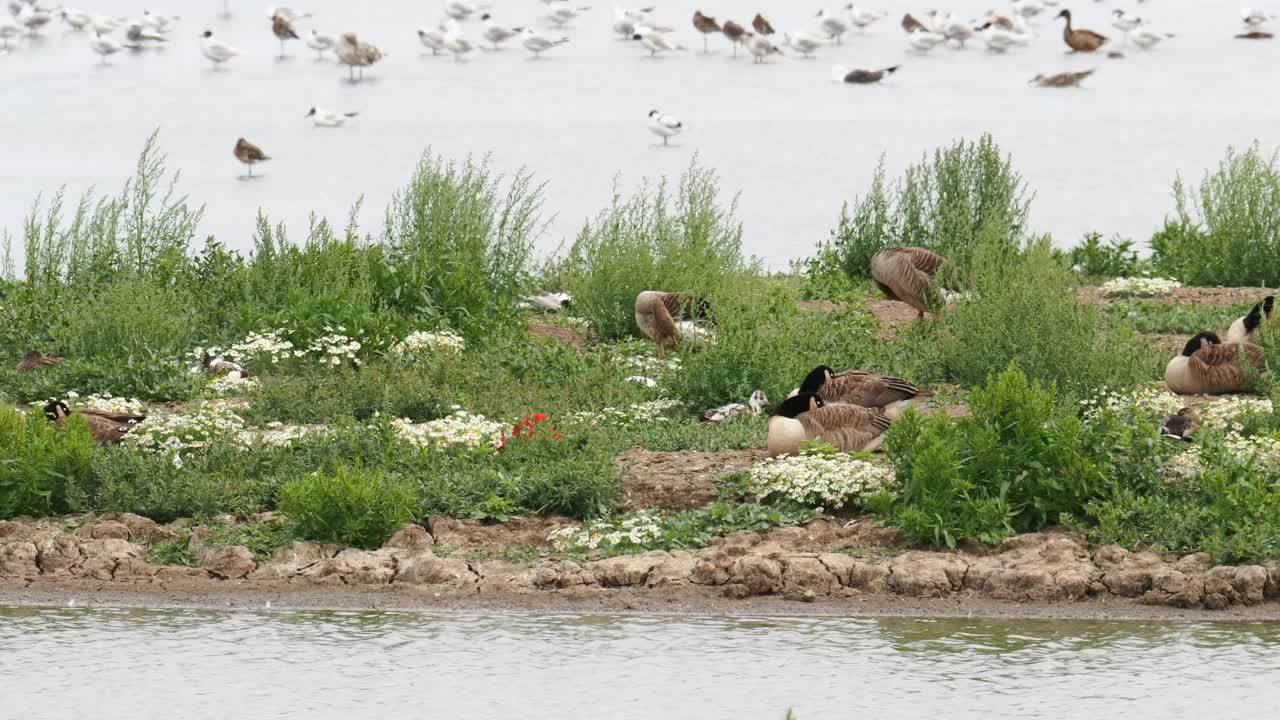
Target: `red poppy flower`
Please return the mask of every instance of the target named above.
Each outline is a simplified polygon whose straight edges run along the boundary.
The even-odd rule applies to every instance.
[[[549,416],[546,414],[540,413],[536,413],[532,416],[533,422],[542,422],[548,420]]]

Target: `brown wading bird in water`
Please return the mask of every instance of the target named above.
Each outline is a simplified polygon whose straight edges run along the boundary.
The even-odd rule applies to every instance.
[[[84,419],[94,440],[101,444],[118,444],[136,424],[145,420],[146,416],[124,413],[114,413],[91,409],[80,409],[79,412]],[[64,402],[55,400],[46,404],[43,409],[44,413],[49,420],[60,427],[65,426],[66,419],[71,415],[70,409]]]
[[[696,319],[705,320],[711,308],[706,301],[686,294],[655,291],[644,291],[639,294],[635,303],[635,320],[640,329],[657,344],[659,359],[665,359],[665,349],[673,347],[682,339],[698,345],[705,345],[707,339],[705,330],[691,322]]]
[[[937,318],[941,316],[937,309],[942,303],[942,299],[933,284],[936,273],[945,261],[943,257],[925,248],[913,247],[891,247],[877,253],[871,260],[871,275],[876,285],[889,299],[904,302],[917,310],[919,318],[923,318],[926,312],[933,312]]]
[[[718,22],[712,17],[704,15],[700,10],[695,12],[692,21],[696,30],[704,36],[704,53],[709,52],[708,34],[721,33],[722,29]]]
[[[756,32],[762,35],[771,35],[775,33],[773,26],[758,12],[752,20],[752,26]]]
[[[276,38],[280,39],[281,51],[280,58],[286,57],[285,52],[285,42],[290,39],[298,39],[299,37],[289,21],[280,15],[277,14],[272,17],[272,31]]]
[[[248,176],[253,177],[252,169],[254,164],[267,161],[271,159],[260,148],[241,137],[237,142],[233,152],[234,156],[241,162],[248,166]]]
[[[739,24],[731,20],[727,20],[723,23],[722,30],[723,34],[730,40],[733,45],[733,56],[736,57],[737,48],[744,38],[746,34],[746,30]]]
[[[1073,29],[1071,11],[1064,9],[1058,14],[1057,18],[1065,18],[1066,22],[1063,33],[1064,40],[1073,52],[1094,52],[1108,42],[1108,38],[1093,31],[1081,29]]]
[[[842,452],[873,451],[884,443],[884,435],[892,421],[880,410],[840,403],[826,403],[816,396],[808,393],[800,393],[782,402],[775,410],[768,423],[767,446],[770,456],[798,452],[804,443],[816,440],[826,442]]]
[[[1086,71],[1076,72],[1066,72],[1050,75],[1039,74],[1030,80],[1028,84],[1035,84],[1041,87],[1052,87],[1056,88],[1075,87],[1079,87],[1082,81],[1089,76],[1095,71],[1091,69]]]
[[[33,350],[26,353],[21,360],[17,363],[16,368],[19,372],[27,372],[59,365],[63,363],[65,358],[59,355],[45,355],[38,351]]]

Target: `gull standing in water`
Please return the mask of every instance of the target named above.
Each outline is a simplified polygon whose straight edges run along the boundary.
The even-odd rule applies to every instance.
[[[299,39],[298,35],[292,26],[291,22],[281,15],[276,14],[272,18],[272,24],[271,29],[273,34],[280,42],[281,52],[279,58],[283,60],[286,56],[285,51],[285,44],[288,39]]]
[[[108,56],[118,53],[123,49],[121,45],[108,37],[104,37],[99,34],[89,43],[91,50],[101,56],[101,64],[105,65],[108,64]]]
[[[849,5],[849,20],[852,25],[858,28],[860,33],[865,32],[867,27],[883,18],[886,14],[881,11],[862,8]]]
[[[6,14],[0,13],[0,40],[3,44],[3,48],[6,52],[9,48],[9,38],[16,37],[24,33],[24,29],[20,26],[14,18]]]
[[[672,116],[655,109],[649,113],[649,131],[663,138],[663,146],[669,146],[669,139],[683,132],[685,127],[681,121]]]
[[[562,27],[568,24],[581,13],[591,10],[590,6],[576,6],[567,0],[555,0],[552,2],[547,3],[548,9],[546,16],[547,20],[558,27]]]
[[[449,0],[445,4],[445,12],[451,18],[459,21],[468,19],[469,17],[479,11],[481,5],[468,2],[464,0]]]
[[[91,19],[89,15],[80,11],[68,8],[63,8],[60,12],[61,19],[72,29],[76,31],[82,31],[89,24]]]
[[[292,24],[304,18],[311,17],[311,13],[307,12],[295,7],[283,6],[269,6],[266,13],[268,17],[274,17],[278,16],[284,18],[288,23]]]
[[[753,63],[757,64],[766,63],[769,55],[776,54],[782,54],[782,50],[768,38],[762,35],[748,34],[746,41],[747,48],[753,56]]]
[[[236,143],[233,153],[236,159],[248,166],[248,177],[253,178],[253,173],[252,169],[254,164],[272,159],[259,148],[242,137]]]
[[[317,59],[321,59],[325,51],[334,49],[338,42],[338,38],[333,35],[320,33],[313,28],[309,35],[305,38],[305,42],[309,48],[316,50],[318,54]]]
[[[171,19],[167,17],[153,14],[145,9],[143,15],[140,19],[141,24],[150,29],[158,33],[168,33],[171,29],[170,27]]]
[[[552,38],[548,36],[540,34],[531,28],[526,28],[523,32],[524,35],[522,43],[524,47],[534,54],[534,58],[539,58],[541,53],[559,44],[567,43],[570,39],[566,36],[562,36],[558,38]]]
[[[648,22],[648,14],[654,10],[653,6],[642,8],[625,9],[614,6],[614,21],[612,29],[623,40],[630,40],[639,26]]]
[[[476,45],[462,36],[460,28],[456,21],[451,21],[448,29],[444,36],[443,43],[446,50],[453,54],[456,62],[462,62],[462,56],[474,50]]]
[[[109,34],[115,32],[118,28],[120,24],[120,20],[116,18],[100,15],[95,15],[91,21],[91,26],[95,33],[102,34]]]
[[[332,112],[312,107],[305,117],[311,119],[314,127],[336,128],[345,126],[358,115],[358,112],[340,113]]]
[[[211,30],[207,30],[202,33],[201,50],[205,57],[211,61],[215,66],[219,66],[240,54],[239,50],[214,38]]]
[[[521,33],[525,29],[518,27],[510,27],[494,23],[491,14],[486,12],[480,17],[484,28],[482,33],[485,40],[492,44],[495,51],[499,49],[499,44],[503,43]]]
[[[442,50],[446,50],[445,43],[445,33],[441,31],[425,27],[418,27],[417,34],[422,45],[432,51],[432,55],[437,55]]]
[[[125,35],[128,43],[125,45],[131,49],[139,50],[145,47],[156,47],[156,45],[147,45],[148,42],[157,43],[163,43],[168,42],[168,38],[162,34],[148,27],[136,23],[130,25],[126,31]]]
[[[806,32],[800,31],[784,33],[784,39],[786,44],[806,58],[812,58],[812,53],[821,47],[828,46],[830,42]]]
[[[632,38],[638,41],[651,52],[651,57],[657,57],[659,53],[673,51],[684,51],[685,47],[668,39],[665,35],[651,28],[641,26],[637,28],[637,32]]]
[[[363,71],[366,66],[370,66],[381,60],[385,55],[380,49],[370,43],[359,40],[355,32],[348,32],[342,34],[338,45],[335,50],[340,62],[349,66],[352,82],[356,81],[355,72],[358,67],[360,75],[359,79],[363,80]]]
[[[824,10],[820,10],[815,17],[819,18],[821,29],[831,40],[838,44],[842,42],[842,37],[851,30],[852,24],[848,18],[833,14],[829,14]]]
[[[31,35],[37,35],[40,29],[51,20],[51,16],[49,12],[37,8],[34,2],[30,2],[22,5],[16,17],[19,24],[25,27]]]

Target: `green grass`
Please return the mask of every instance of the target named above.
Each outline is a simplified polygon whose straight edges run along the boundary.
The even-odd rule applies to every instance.
[[[1108,325],[1117,328],[1130,328],[1141,333],[1172,334],[1185,334],[1189,336],[1205,330],[1213,330],[1222,334],[1234,320],[1248,313],[1253,304],[1243,304],[1228,306],[1185,305],[1134,300],[1108,302],[1104,311]]]

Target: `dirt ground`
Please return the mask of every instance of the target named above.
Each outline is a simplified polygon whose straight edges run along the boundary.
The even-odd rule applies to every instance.
[[[528,324],[528,331],[530,335],[540,338],[546,338],[565,345],[578,348],[584,348],[588,345],[586,337],[581,331],[565,326],[542,322],[531,318]]]
[[[620,456],[616,461],[623,468],[624,510],[631,511],[643,509],[684,510],[703,507],[716,499],[715,481],[722,476],[748,468],[754,463],[767,457],[767,451],[761,450],[714,452],[659,452],[634,449]]]
[[[1276,291],[1258,288],[1188,287],[1175,289],[1169,296],[1138,299],[1144,302],[1159,304],[1200,305],[1228,306],[1247,303],[1253,303]],[[1079,288],[1079,295],[1083,299],[1098,303],[1129,302],[1132,298],[1104,298],[1101,289],[1097,287]]]

